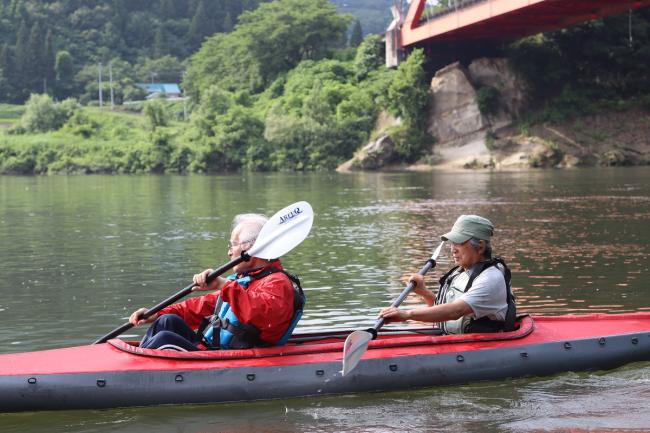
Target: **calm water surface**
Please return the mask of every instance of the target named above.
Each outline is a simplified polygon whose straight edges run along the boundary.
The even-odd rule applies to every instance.
[[[648,273],[650,250],[650,168],[630,168],[504,173],[284,174],[207,177],[0,177],[0,354],[89,343],[124,322],[136,307],[152,305],[190,283],[193,272],[227,263],[226,242],[233,215],[244,212],[272,213],[294,201],[308,200],[317,214],[311,236],[284,259],[285,265],[300,276],[308,295],[308,307],[298,331],[310,331],[331,328],[362,328],[371,325],[378,310],[387,305],[401,292],[404,277],[420,268],[460,213],[478,213],[491,219],[496,226],[494,251],[505,258],[513,269],[513,285],[521,311],[553,315],[569,313],[650,311]],[[569,373],[552,377],[493,382],[408,392],[354,395],[239,404],[19,414],[0,414],[0,432],[235,432],[568,431],[650,431],[650,363],[637,363],[609,372]],[[439,260],[440,271],[451,266],[448,253]],[[139,328],[126,337],[140,337]]]

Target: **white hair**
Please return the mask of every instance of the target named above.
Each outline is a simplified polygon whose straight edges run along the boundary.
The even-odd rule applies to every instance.
[[[492,248],[490,240],[483,240],[485,243],[485,250],[483,254],[483,256],[487,259],[491,259],[492,257]],[[472,237],[469,241],[470,244],[477,252],[480,248],[480,243],[481,239],[476,238]]]
[[[249,214],[239,214],[234,217],[232,225],[232,231],[238,230],[237,236],[240,242],[254,242],[261,230],[268,220],[266,216],[259,214],[247,213]]]

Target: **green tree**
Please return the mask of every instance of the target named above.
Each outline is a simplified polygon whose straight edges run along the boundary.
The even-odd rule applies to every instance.
[[[20,120],[20,126],[27,132],[44,132],[59,129],[72,115],[77,108],[77,103],[73,100],[68,100],[56,104],[48,94],[32,94],[26,104],[24,113]]]
[[[238,24],[234,31],[228,34],[218,34],[208,39],[192,58],[188,71],[186,86],[195,99],[199,96],[201,88],[207,88],[212,84],[218,84],[226,89],[233,90],[246,89],[254,93],[259,92],[281,74],[292,69],[303,60],[324,58],[344,40],[349,17],[337,13],[335,7],[327,0],[278,0],[273,2],[261,4],[256,10],[244,12],[240,17]]]
[[[350,157],[356,148],[367,138],[376,118],[377,107],[374,103],[374,96],[365,86],[353,85],[354,75],[350,64],[336,60],[324,60],[320,61],[304,61],[287,75],[283,88],[283,94],[274,100],[265,118],[265,131],[264,136],[269,143],[272,150],[267,154],[272,168],[282,170],[300,170],[331,169]]]
[[[200,103],[197,108],[192,114],[192,124],[198,132],[199,136],[204,136],[209,137],[214,135],[213,127],[217,122],[218,117],[224,115],[233,104],[233,95],[229,92],[225,91],[215,84],[202,94]]]
[[[55,86],[55,56],[53,44],[53,35],[51,29],[48,29],[46,33],[44,41],[43,52],[41,61],[45,83],[46,87],[49,89]]]
[[[65,98],[71,96],[74,88],[74,63],[72,57],[68,51],[59,51],[56,55],[54,70],[55,70],[55,82],[53,83],[55,87],[55,95],[59,98]]]
[[[426,116],[429,97],[429,88],[426,82],[426,73],[424,67],[425,57],[422,49],[415,49],[409,56],[398,68],[388,88],[388,95],[389,107],[394,114],[400,116],[403,121],[403,127],[392,137],[396,143],[397,151],[406,161],[412,161],[418,158],[430,141],[426,131]]]
[[[341,46],[350,17],[339,14],[329,0],[279,0],[274,2],[263,4],[257,10],[243,13],[240,19],[240,29],[250,36],[248,48],[253,50],[253,54],[261,66],[264,82],[268,83],[280,73],[290,70],[303,60],[314,60],[323,58],[330,54],[333,48]]]
[[[195,133],[192,140],[198,143],[200,148],[195,169],[204,172],[213,172],[237,170],[245,166],[252,168],[266,168],[265,164],[260,161],[268,154],[262,149],[268,149],[268,145],[263,137],[264,125],[252,108],[245,107],[238,103],[241,98],[216,86],[211,86],[202,96],[199,106],[192,114],[192,123]]]
[[[246,1],[234,0],[223,0],[223,6],[225,13],[233,17],[238,17],[245,10],[252,10],[256,8],[258,4],[257,2],[249,2],[249,4],[246,4]]]
[[[351,32],[350,37],[348,42],[348,46],[353,47],[358,47],[363,40],[363,32],[361,22],[357,19],[355,22]]]
[[[104,58],[110,57],[111,52],[122,51],[126,43],[118,26],[115,22],[109,21],[104,24],[97,36],[99,45],[93,50],[97,56],[95,57]],[[107,54],[100,54],[100,50],[104,50]],[[93,33],[86,33],[89,35]]]
[[[29,74],[28,76],[27,87],[30,91],[43,91],[46,86],[46,81],[49,74],[46,55],[44,50],[45,46],[45,34],[42,23],[35,22],[31,29],[27,47],[28,53],[27,58],[27,62],[23,71]]]
[[[84,65],[107,61],[112,58],[121,58],[133,64],[144,58],[171,55],[185,59],[198,48],[205,38],[218,30],[229,31],[242,12],[257,7],[259,0],[108,0],[104,1],[52,0],[45,1],[27,0],[7,0],[0,2],[0,47],[5,43],[10,46],[14,55],[14,72],[5,70],[4,75],[10,86],[19,95],[10,97],[21,103],[33,91],[42,91],[45,83],[50,89],[54,80],[56,51],[67,51],[75,61],[77,71]],[[71,91],[84,92],[82,85]]]
[[[215,33],[216,27],[214,22],[210,16],[204,0],[201,0],[192,19],[188,34],[189,41],[193,49],[194,50],[201,46],[205,38]]]
[[[5,102],[9,102],[9,100],[8,96],[11,92],[8,81],[5,77],[4,72],[2,68],[0,68],[0,103]],[[3,99],[3,98],[8,98],[4,100]]]
[[[16,38],[15,53],[15,80],[14,85],[19,91],[19,97],[22,98],[29,94],[29,82],[28,82],[30,62],[29,47],[29,30],[25,21],[21,21]]]
[[[398,68],[388,89],[388,99],[390,102],[390,107],[394,114],[400,116],[404,122],[415,126],[423,117],[423,113],[429,98],[428,89],[424,67],[425,57],[422,49],[416,49],[409,56]]]
[[[166,38],[164,29],[162,25],[158,25],[156,29],[154,36],[153,53],[156,58],[162,57],[166,51],[167,47],[166,42]]]
[[[576,113],[593,109],[596,101],[602,102],[647,96],[650,72],[646,65],[650,62],[650,9],[643,8],[632,12],[593,21],[577,26],[520,40],[507,47],[508,56],[513,66],[526,78],[532,89],[534,98],[538,101],[546,103],[556,101],[557,117],[564,118],[571,112]]]
[[[187,12],[184,4],[184,0],[161,0],[160,8],[160,12],[162,17],[167,20],[172,20],[176,18],[184,16]]]
[[[153,74],[158,82],[179,83],[185,68],[183,64],[177,57],[166,55],[159,58],[151,59],[145,59],[143,63],[136,65],[137,79],[141,82],[148,82]]]
[[[266,145],[263,136],[264,124],[251,109],[237,105],[233,105],[224,115],[220,117],[214,127],[214,150],[219,156],[219,169],[229,171],[241,169],[244,165],[252,166],[252,162],[247,161],[247,155],[251,155],[249,149]]]
[[[12,3],[8,7],[8,11],[7,9],[8,14],[12,19],[22,21],[26,21],[29,17],[29,13],[26,5],[24,0],[12,0]]]
[[[368,35],[359,46],[357,50],[354,62],[354,66],[357,78],[362,79],[366,77],[371,71],[378,69],[384,65],[385,54],[384,53],[385,50],[383,41],[379,35]]]
[[[367,141],[374,126],[380,107],[376,102],[370,89],[366,87],[354,86],[343,101],[336,106],[336,116],[337,126],[342,132],[346,134],[349,145],[347,151],[341,153],[342,159],[349,158],[354,150]]]
[[[151,131],[155,131],[158,127],[167,126],[169,122],[169,117],[166,111],[164,102],[156,99],[148,101],[144,104],[143,112],[147,121],[147,126]]]
[[[0,95],[0,101],[7,102],[19,102],[21,98],[20,93],[15,87],[18,82],[16,75],[16,67],[13,54],[13,49],[5,42],[0,49],[0,67],[4,80],[3,92]]]
[[[126,95],[137,95],[141,93],[136,87],[135,71],[131,64],[123,59],[113,58],[110,62],[112,66],[113,83],[115,103],[120,104],[126,99]],[[98,77],[98,64],[87,64],[75,76],[75,85],[82,89],[83,92],[80,97],[80,103],[86,104],[92,101],[97,101],[99,88]],[[102,65],[102,86],[105,102],[110,92],[108,76],[108,67],[107,62]]]
[[[212,0],[210,3],[210,7],[208,12],[209,16],[213,23],[214,33],[219,32],[226,32],[222,26],[223,24],[224,18],[227,13],[225,2],[225,0]]]
[[[222,23],[221,28],[222,31],[227,33],[232,31],[234,27],[233,21],[231,15],[227,12],[224,16]]]
[[[138,11],[127,15],[126,22],[124,30],[121,35],[127,46],[134,47],[143,46],[148,48],[144,52],[151,52],[152,46],[154,42],[154,35],[157,24],[153,16],[148,13]],[[123,56],[119,54],[129,54],[127,50],[122,50],[127,52],[117,54],[121,57]],[[144,54],[142,50],[140,54]],[[131,54],[129,57],[133,57]]]

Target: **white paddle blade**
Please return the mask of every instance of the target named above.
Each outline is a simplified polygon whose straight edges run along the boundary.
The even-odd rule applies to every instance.
[[[431,257],[432,261],[436,261],[445,243],[445,241],[442,241],[436,249]]]
[[[346,339],[344,345],[342,375],[344,376],[355,368],[366,351],[367,347],[373,336],[370,332],[364,331],[353,331]]]
[[[264,226],[258,236],[255,243],[247,253],[251,256],[257,257],[269,260],[281,257],[301,243],[308,235],[311,229],[313,222],[313,210],[310,204],[305,201],[301,201],[290,205],[282,209],[272,216]]]

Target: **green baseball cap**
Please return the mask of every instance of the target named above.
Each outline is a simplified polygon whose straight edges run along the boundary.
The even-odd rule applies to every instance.
[[[450,241],[454,243],[461,244],[467,241],[471,238],[475,238],[485,240],[489,240],[493,234],[494,226],[488,219],[475,215],[461,215],[454,224],[451,231],[441,236],[441,239],[445,241]]]

